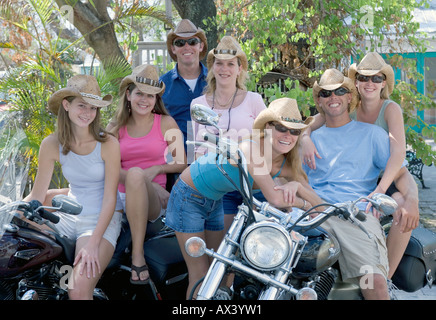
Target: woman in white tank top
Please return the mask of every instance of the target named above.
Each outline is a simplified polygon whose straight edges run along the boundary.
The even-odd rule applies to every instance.
[[[112,95],[101,96],[100,88],[95,77],[87,75],[78,75],[69,79],[66,87],[54,93],[48,101],[48,109],[57,116],[57,130],[42,141],[39,154],[39,165],[33,189],[26,200],[37,200],[43,203],[51,180],[54,167],[56,161],[61,163],[64,175],[70,183],[69,195],[77,199],[83,206],[83,212],[77,216],[63,215],[57,226],[61,231],[76,240],[76,252],[72,277],[69,280],[69,299],[93,299],[93,291],[101,275],[112,257],[120,230],[121,213],[116,212],[118,179],[120,171],[120,157],[119,144],[116,138],[103,131],[100,126],[100,107],[108,106],[112,101]]]

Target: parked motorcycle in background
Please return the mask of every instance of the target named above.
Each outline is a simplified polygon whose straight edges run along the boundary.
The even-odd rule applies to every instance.
[[[206,133],[203,139],[213,144],[212,148],[237,163],[242,177],[239,189],[245,202],[239,206],[237,215],[216,252],[207,248],[201,238],[195,237],[188,239],[185,245],[186,252],[194,258],[206,254],[213,260],[197,294],[197,300],[224,299],[256,300],[321,299],[362,299],[359,286],[342,282],[337,261],[341,248],[336,238],[321,227],[322,223],[332,216],[337,216],[359,226],[360,230],[371,236],[360,222],[366,219],[365,213],[359,210],[358,203],[364,200],[371,202],[376,209],[388,216],[395,212],[397,205],[393,199],[383,194],[375,194],[372,198],[364,197],[351,201],[335,204],[324,204],[312,208],[305,212],[295,208],[291,215],[272,207],[266,202],[260,202],[253,197],[248,182],[248,174],[245,157],[236,143],[228,139]],[[191,118],[200,124],[213,126],[219,130],[217,123],[218,117],[212,110],[201,105],[194,105],[191,109]],[[225,275],[231,272],[236,274],[231,292],[227,287],[220,287]],[[319,214],[311,220],[309,214]],[[320,206],[324,207],[324,211],[317,211]],[[425,274],[421,272],[421,278],[425,278]],[[409,281],[403,277],[402,281]],[[400,265],[399,270],[405,267]],[[424,280],[421,287],[425,285]]]

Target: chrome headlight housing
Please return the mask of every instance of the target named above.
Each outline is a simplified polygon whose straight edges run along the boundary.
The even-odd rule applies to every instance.
[[[250,225],[242,234],[240,246],[241,252],[246,262],[255,268],[265,271],[273,270],[281,266],[288,259],[291,254],[293,246],[290,236],[284,227],[276,223],[269,221],[263,221]]]

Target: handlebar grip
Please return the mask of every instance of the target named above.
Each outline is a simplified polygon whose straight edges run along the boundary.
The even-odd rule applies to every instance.
[[[358,220],[363,222],[366,221],[367,218],[365,213],[364,212],[359,210],[359,211],[355,216],[356,220],[357,218]]]
[[[204,132],[203,135],[203,139],[208,142],[210,142],[216,145],[219,143],[219,137],[213,134],[208,132]]]
[[[51,222],[55,223],[55,224],[59,222],[60,220],[59,216],[56,215],[50,212],[43,209],[36,210],[42,205],[38,200],[32,200],[28,203],[30,204],[30,208],[33,212],[37,212],[41,218],[48,220]]]
[[[40,210],[40,215],[41,217],[50,221],[55,224],[59,222],[60,221],[60,217],[57,215],[45,210]]]

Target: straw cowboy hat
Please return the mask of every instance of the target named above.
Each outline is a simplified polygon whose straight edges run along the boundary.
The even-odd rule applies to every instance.
[[[248,68],[248,62],[247,57],[245,53],[241,48],[237,41],[233,37],[229,36],[224,36],[219,43],[216,48],[209,51],[207,58],[207,66],[210,71],[214,62],[214,58],[225,60],[231,59],[235,57],[239,58],[242,66],[246,72]]]
[[[64,98],[71,97],[80,97],[86,102],[94,106],[99,107],[105,107],[111,104],[113,99],[112,95],[108,94],[101,98],[101,91],[98,83],[95,77],[90,75],[77,75],[70,78],[67,82],[66,87],[57,91],[49,98],[48,103],[48,109],[56,115],[57,115],[62,102]]]
[[[199,57],[201,61],[206,55],[208,47],[207,46],[207,41],[205,33],[201,28],[197,28],[191,21],[187,19],[182,19],[178,24],[175,29],[169,32],[167,36],[167,42],[166,40],[168,52],[173,60],[177,62],[177,56],[173,54],[172,49],[173,42],[176,38],[180,37],[184,38],[197,37],[201,40],[204,45],[203,49]]]
[[[125,77],[121,82],[119,91],[122,96],[125,92],[125,91],[130,84],[134,83],[138,89],[142,92],[149,94],[156,94],[162,96],[165,90],[165,84],[159,80],[159,75],[156,67],[151,65],[144,64],[136,67],[133,71],[131,75]]]
[[[275,100],[270,103],[268,107],[259,113],[253,124],[253,129],[263,130],[268,122],[277,122],[286,127],[290,129],[304,129],[310,125],[314,119],[312,117],[308,117],[304,122],[303,120],[297,104],[297,101],[294,99],[284,97]]]
[[[350,66],[348,73],[348,77],[355,83],[357,73],[363,75],[367,76],[371,76],[376,74],[380,72],[385,75],[386,79],[387,89],[383,87],[381,94],[383,99],[387,99],[392,92],[394,88],[395,78],[393,69],[391,65],[387,64],[384,60],[381,55],[375,52],[368,52],[357,66],[355,63]]]
[[[347,89],[351,93],[352,97],[349,107],[349,112],[353,111],[356,107],[358,102],[357,90],[355,85],[353,81],[349,78],[344,76],[339,70],[335,69],[327,69],[321,77],[319,83],[315,81],[313,88],[313,97],[316,107],[319,112],[323,114],[324,112],[318,103],[318,95],[321,90],[334,90],[338,88],[343,87]]]

